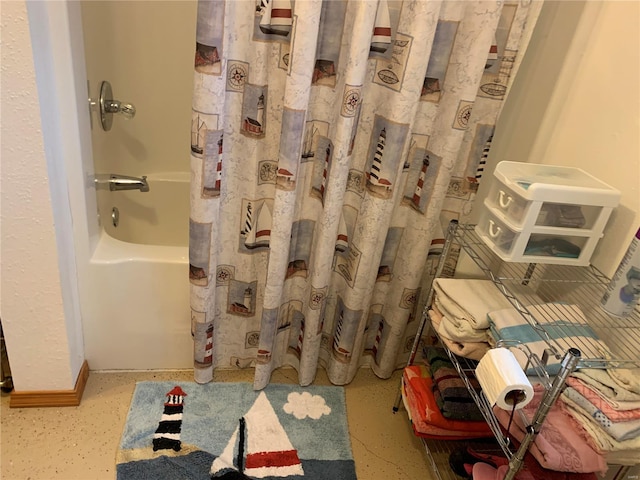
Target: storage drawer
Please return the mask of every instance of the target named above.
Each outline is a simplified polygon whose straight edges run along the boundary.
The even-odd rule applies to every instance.
[[[510,256],[516,239],[519,237],[520,233],[511,229],[506,223],[502,221],[495,215],[491,213],[489,209],[485,208],[482,212],[479,220],[476,229],[481,238],[488,244],[494,247],[497,253],[500,252],[504,255]]]
[[[531,234],[527,241],[522,254],[526,261],[526,257],[532,258],[547,257],[554,258],[561,261],[564,259],[571,259],[578,260],[581,256],[591,237],[586,237],[551,234]]]
[[[494,181],[491,187],[487,200],[488,205],[496,211],[501,213],[507,221],[516,226],[521,227],[526,216],[528,210],[532,203],[525,199],[503,184],[498,181]]]
[[[566,228],[592,229],[603,212],[605,207],[597,205],[585,205],[566,203],[558,203],[527,200],[497,180],[491,187],[487,200],[488,204],[505,222],[518,229],[522,229],[530,222],[529,218],[534,219],[533,226],[548,226]]]
[[[481,216],[476,227],[479,236],[506,261],[516,261],[581,265],[588,265],[592,253],[603,232],[612,211],[619,203],[620,192],[578,168],[503,161],[498,163],[494,172],[492,184],[482,206]]]
[[[537,229],[521,231],[515,230],[506,223],[501,220],[494,210],[485,207],[476,226],[476,231],[482,240],[499,256],[506,261],[537,263],[545,263],[583,265],[588,265],[591,256],[600,237],[595,235],[593,231],[584,231],[567,228],[539,227]]]

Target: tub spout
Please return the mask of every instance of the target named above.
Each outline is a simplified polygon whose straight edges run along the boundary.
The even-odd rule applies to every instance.
[[[111,174],[109,181],[109,188],[111,191],[130,190],[139,190],[142,192],[149,192],[149,187],[146,176],[142,176],[141,178],[121,175],[117,175]]]

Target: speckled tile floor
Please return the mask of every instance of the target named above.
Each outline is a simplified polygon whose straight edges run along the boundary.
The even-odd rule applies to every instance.
[[[3,394],[1,399],[0,462],[0,479],[5,480],[111,480],[115,478],[115,456],[136,381],[148,380],[167,381],[192,381],[192,371],[106,373],[92,371],[79,407],[10,409],[8,395]],[[353,382],[345,387],[352,448],[359,480],[430,480],[427,458],[421,443],[413,434],[404,410],[394,415],[391,410],[398,390],[401,372],[396,372],[390,380],[380,380],[368,369],[362,369]],[[252,382],[252,370],[216,371],[216,381]],[[272,383],[296,383],[296,372],[289,369],[279,369],[272,377]],[[317,384],[330,384],[322,370],[318,375]]]

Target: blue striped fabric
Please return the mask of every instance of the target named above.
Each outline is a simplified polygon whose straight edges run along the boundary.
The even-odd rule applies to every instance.
[[[547,303],[525,307],[545,331],[539,331],[530,324],[525,317],[516,310],[511,308],[495,311],[488,314],[491,335],[495,342],[502,340],[516,341],[527,347],[523,349],[511,348],[523,369],[527,367],[527,359],[524,352],[529,351],[542,361],[544,353],[549,347],[546,337],[552,341],[559,351],[561,356],[570,348],[576,348],[580,350],[583,358],[598,359],[603,358],[609,349],[598,337],[595,331],[589,326],[583,312],[575,305],[556,303]],[[554,375],[559,371],[561,359],[550,355],[545,368],[549,374]],[[535,370],[530,366],[526,370],[526,374],[534,374]]]
[[[598,339],[597,334],[587,325],[576,324],[562,320],[551,322],[544,323],[544,329],[548,337],[553,340],[562,339],[566,339],[572,337],[584,337],[594,339]],[[537,342],[541,340],[541,335],[530,325],[528,323],[520,325],[503,327],[498,331],[494,324],[491,327],[495,338],[495,334],[501,339],[517,340],[523,343]]]

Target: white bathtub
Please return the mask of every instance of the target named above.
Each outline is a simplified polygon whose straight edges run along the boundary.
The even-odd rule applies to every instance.
[[[190,332],[189,282],[188,275],[189,183],[188,172],[148,176],[150,192],[98,190],[98,204],[103,228],[99,242],[89,264],[91,283],[84,308],[83,325],[85,355],[92,370],[124,369],[129,370],[152,369],[175,369],[192,367],[193,350]],[[111,221],[112,207],[118,207],[120,218],[119,227],[114,227]]]

